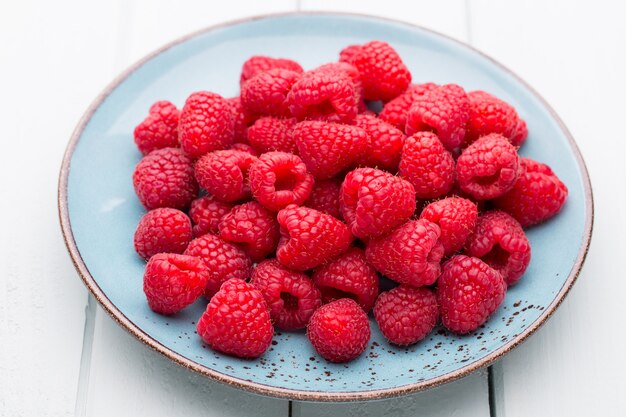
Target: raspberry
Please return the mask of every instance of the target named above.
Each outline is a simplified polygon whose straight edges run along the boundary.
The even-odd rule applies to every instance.
[[[180,209],[185,209],[198,194],[198,186],[195,179],[192,161],[180,148],[164,148],[152,152],[141,160],[137,165],[133,174],[133,183],[136,194],[144,207],[149,210],[162,207],[168,207]]]
[[[372,309],[379,291],[379,279],[376,270],[367,264],[363,250],[356,248],[351,248],[347,252],[325,265],[321,266],[315,270],[312,278],[314,283],[321,291],[323,303],[327,303],[342,298],[350,298],[354,300],[367,312]]]
[[[219,223],[223,217],[227,215],[233,207],[233,204],[222,202],[211,195],[207,195],[196,199],[192,201],[189,216],[191,218],[193,225],[193,236],[198,237],[208,233],[217,234],[219,230],[218,227]]]
[[[469,236],[474,229],[478,215],[477,205],[471,201],[464,198],[454,197],[449,197],[429,204],[425,207],[419,218],[428,220],[438,225],[442,231],[439,239],[444,248],[445,256],[451,256],[462,249]]]
[[[251,194],[247,179],[249,167],[258,159],[246,152],[231,150],[222,150],[208,153],[197,161],[195,167],[195,175],[200,186],[219,199],[226,202],[231,202],[248,198],[252,195]]]
[[[219,222],[219,235],[225,240],[236,244],[241,248],[251,257],[254,262],[258,262],[274,251],[277,246],[279,238],[279,227],[273,214],[264,208],[258,202],[249,202],[235,207]]]
[[[235,143],[228,149],[231,150],[238,151],[247,153],[255,157],[258,157],[258,153],[253,147],[248,144],[244,143]]]
[[[389,342],[401,346],[407,346],[415,343],[425,338],[433,329],[439,318],[439,312],[435,294],[430,288],[414,288],[401,285],[391,290],[382,293],[376,301],[374,309],[374,316],[382,333]]]
[[[294,136],[300,156],[306,165],[310,173],[314,175],[316,179],[330,179],[357,161],[367,150],[369,146],[369,138],[366,132],[359,127],[319,121],[305,121],[297,124],[294,129]]]
[[[354,49],[355,53],[343,53],[341,59],[355,66],[361,75],[361,79],[364,89],[364,98],[368,100],[377,100],[388,101],[396,97],[405,91],[408,87],[411,81],[411,74],[396,51],[386,42],[378,41],[372,41],[362,45],[358,50]]]
[[[255,199],[267,209],[273,211],[278,211],[290,204],[302,204],[310,196],[314,183],[313,176],[307,172],[305,165],[298,156],[283,152],[269,152],[264,154],[250,167],[249,176],[250,188]]]
[[[284,267],[277,261],[273,259],[264,261],[257,265],[252,274],[251,283],[261,292],[268,306],[271,317],[276,327],[285,330],[295,330],[305,328],[314,312],[322,304],[319,290],[314,285],[306,274],[289,270]]]
[[[297,148],[293,134],[293,130],[296,123],[296,118],[291,118],[285,119],[273,117],[264,117],[257,120],[248,130],[248,139],[250,143],[258,152],[263,153],[273,151],[287,152],[297,154]]]
[[[325,305],[316,310],[309,323],[307,330],[307,335],[314,348],[324,358],[330,362],[340,363],[352,360],[359,356],[365,349],[369,341],[371,332],[367,315],[356,302],[350,299],[341,299]]]
[[[341,50],[340,53],[340,62],[344,62],[347,63],[351,62],[354,57],[359,53],[361,49],[361,45],[350,45]]]
[[[469,118],[469,100],[463,88],[455,84],[448,84],[429,90],[415,98],[414,102],[407,114],[407,118],[405,131],[408,136],[420,131],[433,131],[449,151],[453,151],[460,146],[464,136],[467,122]]]
[[[161,253],[155,255],[148,261],[144,275],[143,288],[150,308],[157,313],[169,315],[177,312],[192,304],[199,298],[206,285],[209,275],[202,260],[191,256],[176,254]]]
[[[478,258],[461,255],[457,255],[448,260],[443,266],[443,271],[438,281],[436,293],[443,325],[450,331],[460,334],[465,334],[475,330],[486,321],[491,314],[498,308],[505,296],[506,286],[500,274]]]
[[[233,119],[234,124],[233,126],[234,136],[234,140],[235,144],[240,143],[248,143],[248,139],[247,137],[248,131],[248,127],[253,121],[251,117],[246,113],[241,103],[241,100],[239,96],[227,99],[227,101],[230,105],[231,112]]]
[[[288,94],[294,84],[301,78],[301,74],[297,72],[285,69],[275,68],[257,74],[245,82],[241,89],[241,101],[244,108],[249,114],[260,116],[292,117],[291,115],[287,101]]]
[[[340,208],[339,200],[341,183],[341,179],[329,179],[331,180],[316,181],[312,190],[311,194],[308,199],[304,204],[306,206],[326,214],[328,214],[338,219],[342,219]]]
[[[479,139],[463,151],[457,161],[457,179],[461,190],[469,194],[474,198],[478,200],[492,199],[503,195],[512,189],[522,169],[516,149],[506,138],[498,134],[490,134]]]
[[[520,120],[514,107],[492,95],[486,92],[478,90],[467,93],[470,102],[469,115],[466,133],[464,140],[464,146],[468,146],[479,138],[492,133],[497,133],[509,139],[514,146],[519,146],[525,138],[525,135],[517,132],[518,125]]]
[[[568,195],[568,189],[547,165],[535,161],[527,158],[521,158],[522,173],[511,190],[495,200],[495,207],[505,211],[515,218],[524,227],[529,226],[543,222],[558,213],[563,206]]]
[[[309,208],[290,205],[278,213],[278,220],[281,236],[276,255],[279,262],[289,268],[296,270],[307,270],[329,261],[347,250],[352,240],[352,236],[345,224],[333,217]]]
[[[359,165],[375,167],[393,172],[397,171],[403,144],[405,139],[404,135],[401,131],[381,120],[375,116],[364,114],[359,114],[356,119],[356,125],[364,130],[369,137],[370,144],[364,155],[357,161]]]
[[[354,86],[355,95],[356,101],[359,106],[363,101],[363,93],[364,95],[363,85],[360,78],[360,74],[357,68],[350,64],[346,62],[332,62],[323,65],[315,69],[314,71],[334,72],[338,72],[342,74],[347,75],[351,80]]]
[[[410,218],[414,213],[416,206],[414,189],[410,183],[386,172],[371,168],[359,168],[347,174],[341,188],[340,201],[343,216],[355,236],[362,238],[381,236]]]
[[[439,242],[440,230],[437,225],[427,220],[421,219],[407,222],[395,229],[390,233],[377,239],[372,239],[368,244],[365,252],[367,261],[378,271],[394,281],[416,287],[433,284],[437,279],[441,271],[439,264],[444,254],[443,245]]]
[[[528,136],[528,132],[526,122],[520,118],[517,125],[515,132],[510,139],[512,144],[518,144],[515,146],[521,146]]]
[[[274,58],[266,56],[253,56],[244,62],[241,73],[240,82],[241,87],[249,79],[261,72],[267,71],[271,69],[283,69],[293,71],[299,73],[303,73],[304,71],[300,64],[292,60],[283,58]]]
[[[234,124],[232,107],[226,99],[215,93],[203,91],[191,94],[187,99],[180,115],[179,130],[179,139],[182,149],[190,156],[195,159],[209,152],[227,148],[234,143]]]
[[[454,184],[455,178],[455,164],[452,155],[448,152],[435,134],[431,132],[419,132],[407,138],[402,149],[402,154],[399,166],[399,175],[411,183],[414,187],[417,198],[430,199],[443,196],[450,192]]]
[[[178,147],[178,126],[180,113],[176,106],[168,101],[158,101],[150,107],[148,116],[134,129],[134,139],[138,148],[144,156],[154,150],[171,147]]]
[[[188,217],[182,212],[178,210],[169,208],[158,208],[149,212],[142,217],[137,227],[134,237],[134,246],[137,254],[146,260],[158,253],[182,253],[186,248],[192,238],[192,234],[191,223]]]
[[[250,277],[252,270],[252,263],[250,259],[243,250],[232,244],[225,241],[219,237],[211,234],[205,234],[191,242],[185,251],[185,255],[194,256],[204,261],[209,274],[209,278],[206,284],[204,293],[206,297],[210,299],[219,289],[224,282],[232,278],[240,279],[245,281]]]
[[[261,356],[270,345],[273,334],[273,328],[265,302],[260,292],[250,284],[238,279],[231,279],[223,284],[221,288],[209,302],[205,311],[199,320],[197,326],[197,333],[207,345],[218,351],[241,358],[255,358]]]
[[[423,95],[426,91],[438,88],[438,85],[431,83],[426,83],[424,84],[410,85],[406,91],[392,100],[386,103],[379,115],[380,119],[403,131],[406,126],[407,115],[417,96]]]

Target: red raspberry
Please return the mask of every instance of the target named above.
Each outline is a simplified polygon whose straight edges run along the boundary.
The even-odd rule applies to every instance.
[[[208,270],[209,276],[204,293],[206,297],[210,299],[220,288],[224,282],[232,278],[240,279],[245,281],[250,277],[252,270],[252,263],[250,259],[243,250],[232,244],[225,241],[219,237],[211,234],[206,234],[193,240],[186,249],[185,255],[194,256],[203,260]]]
[[[490,134],[479,139],[463,151],[457,161],[457,178],[460,189],[478,200],[486,200],[501,196],[512,189],[522,169],[516,148],[504,137],[498,134]]]
[[[366,132],[360,127],[319,121],[305,121],[297,124],[294,129],[294,137],[301,157],[310,173],[314,175],[316,179],[330,179],[357,161],[367,150],[369,146],[369,138]]]
[[[437,279],[441,271],[440,262],[444,254],[444,248],[439,240],[440,230],[437,225],[427,220],[421,219],[407,222],[395,229],[390,233],[377,239],[372,239],[368,244],[365,252],[367,261],[382,274],[394,281],[416,287],[433,284]]]
[[[370,145],[362,157],[358,160],[358,164],[365,166],[377,167],[392,172],[397,171],[403,144],[406,136],[398,129],[381,120],[373,115],[361,114],[356,117],[356,125],[361,128],[368,134]]]
[[[266,209],[256,202],[249,202],[244,204],[234,207],[229,214],[224,217],[219,224],[219,232],[221,237],[225,240],[236,244],[246,252],[251,257],[254,262],[258,262],[276,250],[279,238],[279,228],[274,215]]]
[[[273,211],[278,211],[291,204],[301,205],[310,196],[314,183],[313,176],[307,172],[305,165],[298,156],[283,152],[269,152],[264,154],[250,167],[249,176],[250,188],[255,199],[267,209]]]
[[[512,144],[517,144],[517,146],[521,146],[526,139],[528,135],[528,132],[526,123],[522,118],[518,119],[518,124],[514,134],[510,139]]]
[[[297,72],[279,68],[275,68],[257,74],[244,83],[241,90],[241,101],[244,108],[249,114],[261,116],[291,117],[291,115],[287,101],[288,94],[294,84],[301,78],[301,74]]]
[[[351,361],[360,355],[365,349],[369,341],[371,332],[367,315],[356,302],[350,299],[341,299],[325,305],[316,310],[309,323],[307,330],[307,335],[314,348],[324,358],[330,362],[338,363]]]
[[[399,166],[399,174],[413,185],[416,193],[416,197],[422,199],[430,199],[443,196],[450,192],[454,184],[455,178],[455,164],[452,155],[448,152],[435,134],[431,132],[419,132],[407,138],[402,149],[402,154]]]
[[[292,60],[283,58],[274,58],[266,56],[253,56],[245,61],[242,67],[240,82],[241,87],[249,79],[261,72],[267,71],[271,69],[283,69],[293,71],[299,73],[303,73],[304,71],[300,64]]]
[[[443,272],[439,278],[436,293],[443,325],[450,331],[460,334],[465,334],[475,330],[484,323],[492,313],[496,310],[503,300],[506,292],[506,285],[500,274],[478,258],[458,255],[453,257],[443,265]]]
[[[416,97],[423,95],[426,91],[438,88],[438,85],[431,83],[410,85],[406,91],[392,100],[386,103],[379,115],[380,119],[388,123],[404,132],[406,125],[407,115],[412,105],[416,99]]]
[[[518,135],[517,130],[520,120],[514,107],[500,99],[486,92],[478,90],[467,93],[470,101],[470,114],[467,126],[466,134],[464,140],[464,146],[468,146],[479,138],[492,133],[500,134],[509,139],[514,146],[520,146],[526,135]]]
[[[207,345],[220,352],[242,358],[255,358],[261,356],[271,344],[273,333],[273,328],[268,310],[262,295],[254,286],[238,279],[231,279],[223,284],[220,289],[210,301],[205,311],[199,320],[197,326],[197,333]]]
[[[329,261],[347,250],[352,240],[352,236],[345,224],[333,217],[309,208],[290,205],[278,213],[278,220],[281,236],[276,255],[278,261],[287,267],[296,270],[305,270],[310,269]]]
[[[407,346],[415,343],[425,338],[433,329],[439,318],[439,312],[435,294],[430,288],[414,288],[401,285],[391,290],[382,293],[376,301],[374,309],[374,316],[382,333],[389,342],[401,346]]]
[[[427,205],[421,213],[420,218],[428,220],[438,225],[442,231],[439,239],[443,246],[445,251],[445,256],[451,256],[462,249],[469,236],[474,229],[478,215],[477,205],[471,201],[464,198],[454,197],[448,197],[434,202]]]
[[[564,204],[568,194],[567,188],[547,165],[535,161],[527,158],[521,158],[522,173],[511,190],[501,197],[495,200],[495,206],[511,215],[525,227],[543,222],[559,212]]]
[[[411,81],[411,74],[396,51],[386,42],[378,41],[372,41],[362,45],[356,53],[352,54],[344,52],[341,60],[349,56],[347,62],[355,66],[361,75],[361,80],[364,87],[364,98],[368,100],[377,100],[388,101],[396,97],[405,91],[408,87]]]
[[[323,181],[316,181],[310,196],[304,205],[311,208],[334,217],[341,220],[342,219],[339,200],[340,194],[341,180],[336,178]]]
[[[314,272],[312,278],[314,283],[321,291],[323,303],[327,303],[342,298],[350,298],[354,300],[367,312],[372,309],[379,291],[379,279],[376,270],[367,263],[365,257],[363,250],[356,248],[351,248],[347,252],[325,265],[318,267]]]
[[[357,100],[354,83],[346,73],[332,70],[306,72],[301,79],[294,84],[287,98],[291,113],[300,120],[308,119],[344,123],[353,123],[358,111]]]
[[[158,208],[149,212],[142,217],[137,227],[134,237],[134,247],[139,256],[147,260],[154,255],[158,253],[182,253],[186,248],[192,238],[192,234],[191,223],[188,217],[182,212],[178,210],[170,208]]]
[[[363,96],[364,92],[363,85],[360,78],[360,74],[357,68],[350,64],[346,62],[332,62],[323,65],[312,71],[337,72],[346,75],[350,78],[354,86],[355,95],[357,104],[361,104],[363,101]]]
[[[171,147],[178,147],[178,126],[180,113],[176,106],[168,101],[158,101],[150,107],[148,116],[134,129],[134,139],[138,148],[144,156],[154,150]]]
[[[198,186],[195,179],[192,161],[180,148],[164,148],[152,152],[141,160],[137,165],[133,174],[133,183],[135,191],[140,201],[147,210],[163,207],[168,207],[180,209],[185,209],[198,194]]]
[[[343,216],[355,236],[362,238],[381,236],[407,220],[412,216],[416,208],[415,191],[410,183],[400,178],[383,171],[371,168],[359,168],[347,174],[341,188],[340,201]]]
[[[255,157],[258,157],[258,153],[253,147],[248,144],[244,143],[235,143],[228,149],[231,150],[238,151],[247,153]]]
[[[177,312],[194,303],[200,296],[206,285],[209,275],[203,261],[191,256],[176,254],[161,253],[151,257],[147,264],[144,275],[143,288],[150,308],[157,313],[169,315]]]
[[[230,103],[218,94],[203,91],[191,94],[187,99],[181,112],[179,126],[179,139],[182,149],[193,158],[198,158],[209,152],[227,148],[234,143],[234,130],[233,109]]]
[[[268,306],[271,317],[276,327],[285,330],[295,330],[305,328],[314,312],[322,304],[320,292],[314,285],[306,274],[289,270],[274,259],[264,261],[257,265],[252,274],[251,283],[261,292]]]
[[[287,152],[297,154],[297,148],[293,134],[293,130],[296,123],[296,118],[290,118],[286,119],[271,117],[264,117],[257,120],[248,130],[248,139],[250,143],[258,152],[263,153],[273,151]]]
[[[208,233],[217,234],[219,230],[218,227],[219,223],[223,217],[227,215],[233,207],[233,204],[222,202],[211,195],[207,195],[196,199],[192,201],[189,216],[191,218],[193,225],[193,236],[198,237]]]
[[[460,146],[464,136],[467,122],[469,118],[469,100],[463,88],[455,84],[446,84],[435,89],[429,90],[423,94],[416,97],[408,113],[405,131],[408,136],[420,131],[433,131],[449,151],[453,151]]]
[[[252,195],[247,180],[249,167],[258,159],[246,152],[231,150],[222,150],[208,153],[198,160],[195,165],[195,175],[200,186],[219,199],[226,202],[231,202],[248,198]]]
[[[344,62],[348,63],[352,61],[352,60],[361,50],[362,46],[360,45],[350,45],[341,50],[340,53],[340,62]]]
[[[230,105],[231,113],[233,118],[234,126],[234,140],[235,144],[240,143],[248,143],[248,126],[253,122],[252,118],[246,113],[241,103],[241,100],[239,96],[227,99],[227,101]]]

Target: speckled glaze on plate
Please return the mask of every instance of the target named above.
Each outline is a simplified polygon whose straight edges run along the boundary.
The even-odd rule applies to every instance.
[[[582,158],[568,131],[547,104],[514,74],[469,46],[413,25],[366,16],[320,13],[262,16],[210,28],[171,43],[136,64],[115,80],[88,109],[71,138],[62,166],[59,187],[60,219],[68,250],[82,279],[105,310],[122,326],[144,343],[179,364],[221,382],[264,395],[303,400],[338,401],[378,399],[410,393],[452,381],[495,361],[533,333],[556,309],[574,283],[584,260],[590,242],[593,217],[593,205],[590,183]],[[204,346],[195,333],[195,323],[207,303],[203,299],[176,316],[166,317],[150,312],[141,289],[144,263],[134,253],[132,239],[136,224],[144,212],[132,189],[131,175],[140,155],[132,142],[133,127],[144,118],[151,103],[166,98],[181,106],[189,93],[199,90],[212,90],[228,97],[238,94],[238,73],[245,58],[257,54],[294,58],[307,69],[336,59],[341,47],[374,39],[386,40],[396,48],[410,68],[415,82],[456,82],[469,90],[482,88],[512,103],[528,123],[529,137],[520,154],[548,163],[567,185],[571,194],[560,216],[528,231],[534,257],[523,279],[509,291],[504,302],[487,323],[475,333],[460,337],[438,328],[424,341],[407,349],[389,346],[372,321],[372,337],[365,353],[357,360],[345,365],[329,364],[317,356],[303,333],[278,333],[269,351],[258,360],[243,360],[221,355]]]

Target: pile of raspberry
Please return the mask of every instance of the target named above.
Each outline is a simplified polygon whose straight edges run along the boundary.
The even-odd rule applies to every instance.
[[[384,336],[394,345],[405,346],[420,342],[439,322],[452,333],[467,334],[481,326],[503,301],[507,288],[521,279],[531,259],[531,247],[523,229],[545,221],[560,211],[569,191],[548,166],[517,154],[529,131],[512,105],[484,91],[466,91],[456,84],[412,83],[412,75],[396,51],[386,42],[374,41],[342,49],[339,60],[306,71],[295,61],[255,55],[242,65],[239,97],[225,98],[208,90],[191,93],[181,109],[167,101],[156,102],[134,132],[135,143],[143,156],[133,174],[134,189],[147,212],[140,221],[133,240],[137,253],[147,261],[143,287],[150,309],[163,315],[174,314],[205,296],[208,304],[196,327],[204,343],[217,351],[243,358],[257,358],[268,349],[275,331],[304,331],[319,354],[330,362],[347,362],[361,355],[370,339],[370,313]],[[381,276],[397,283],[394,289],[380,292]]]

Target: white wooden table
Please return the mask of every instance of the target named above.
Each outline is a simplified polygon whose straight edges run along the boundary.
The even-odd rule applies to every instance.
[[[61,0],[0,2],[0,120],[1,124],[0,177],[0,416],[279,416],[508,416],[624,416],[626,332],[623,325],[626,315],[626,282],[622,268],[626,247],[625,146],[626,48],[625,6],[619,2],[449,0],[445,1],[301,0],[244,1],[240,0],[171,2],[142,0],[97,2]],[[467,42],[504,63],[533,85],[556,108],[576,138],[590,170],[596,203],[594,238],[584,271],[564,304],[540,331],[494,366],[489,379],[487,370],[430,391],[398,399],[358,404],[310,404],[260,397],[211,382],[172,363],[143,346],[115,324],[90,298],[73,268],[62,241],[56,214],[56,178],[62,155],[72,129],[88,104],[117,73],[166,41],[211,24],[252,15],[297,10],[339,10],[381,15],[416,23]]]

